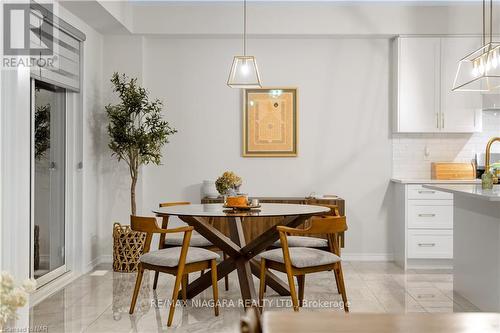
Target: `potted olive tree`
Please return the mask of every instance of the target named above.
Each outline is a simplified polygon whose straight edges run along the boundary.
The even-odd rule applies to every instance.
[[[107,129],[110,138],[109,147],[112,151],[112,155],[116,157],[119,161],[123,160],[127,163],[131,179],[130,194],[131,214],[136,216],[136,186],[139,175],[139,169],[141,165],[151,163],[159,165],[161,161],[161,148],[168,142],[169,136],[177,132],[162,117],[161,113],[163,104],[159,99],[150,100],[148,91],[137,84],[137,78],[129,78],[124,74],[113,73],[111,80],[115,91],[121,100],[120,104],[104,106],[109,122]],[[123,272],[132,272],[137,270],[138,261],[144,245],[145,235],[141,233],[132,231],[129,226],[125,226],[115,223],[113,227],[113,270]]]
[[[137,78],[129,78],[124,74],[114,73],[111,79],[114,89],[118,93],[121,103],[114,105],[109,104],[105,108],[109,123],[107,129],[110,137],[109,148],[113,151],[112,155],[117,157],[118,161],[124,160],[127,164],[129,169],[131,180],[130,195],[132,215],[136,215],[136,201],[135,190],[138,178],[139,167],[143,164],[153,163],[159,165],[161,161],[161,147],[168,142],[169,136],[177,132],[167,121],[163,119],[161,114],[163,103],[158,99],[150,100],[148,91],[137,84]]]

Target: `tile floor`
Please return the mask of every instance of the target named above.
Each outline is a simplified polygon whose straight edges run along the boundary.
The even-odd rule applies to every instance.
[[[146,273],[149,279],[144,279],[135,314],[131,316],[127,313],[135,280],[135,274],[114,273],[109,265],[102,265],[93,272],[82,277],[37,305],[30,310],[30,323],[32,327],[40,326],[48,328],[48,332],[232,332],[238,332],[239,318],[242,312],[242,307],[238,306],[239,293],[236,274],[230,274],[230,291],[224,291],[223,280],[219,281],[220,300],[226,305],[221,309],[219,317],[213,316],[213,309],[206,305],[211,299],[211,288],[198,296],[189,305],[177,307],[172,327],[166,327],[168,309],[164,306],[157,307],[153,305],[156,300],[168,300],[172,293],[173,277],[162,275],[156,293],[152,289],[153,274]],[[411,270],[405,272],[393,263],[373,262],[344,262],[344,274],[351,312],[454,312],[477,311],[475,307],[460,296],[453,293],[453,284],[451,270]],[[327,272],[308,275],[306,279],[305,298],[309,306],[300,311],[344,311],[337,306],[341,298],[336,290],[333,274]],[[287,306],[290,301],[288,297],[279,297],[269,287],[266,296],[267,311],[293,311]],[[258,279],[254,280],[258,288]]]

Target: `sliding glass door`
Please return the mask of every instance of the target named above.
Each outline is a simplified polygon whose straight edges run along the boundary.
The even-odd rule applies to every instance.
[[[32,183],[31,197],[32,249],[31,253],[32,269],[32,276],[42,285],[61,275],[66,271],[65,258],[65,236],[66,232],[65,213],[66,143],[65,122],[66,116],[65,89],[32,79]]]

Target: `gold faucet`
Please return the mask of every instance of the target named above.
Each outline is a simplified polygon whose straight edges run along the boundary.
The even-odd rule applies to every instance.
[[[489,172],[490,164],[490,157],[491,145],[495,142],[497,141],[500,142],[500,137],[492,137],[488,142],[486,147],[485,166],[485,172]],[[498,179],[495,172],[494,174],[493,172],[494,180],[496,179],[497,180],[493,182],[497,183],[498,181]]]

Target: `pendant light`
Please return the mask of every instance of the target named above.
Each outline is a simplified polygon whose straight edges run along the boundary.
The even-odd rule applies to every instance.
[[[243,56],[234,56],[233,62],[232,64],[230,73],[227,81],[227,85],[232,88],[260,88],[261,86],[260,77],[255,57],[246,55],[246,0],[244,0],[243,13],[244,18],[243,25]]]
[[[452,91],[472,91],[489,92],[500,88],[500,42],[492,42],[493,30],[492,32],[493,22],[493,1],[490,0],[489,7],[489,41],[487,42],[485,17],[486,9],[485,0],[483,0],[482,6],[483,22],[482,47],[471,53],[459,61],[458,67]]]

